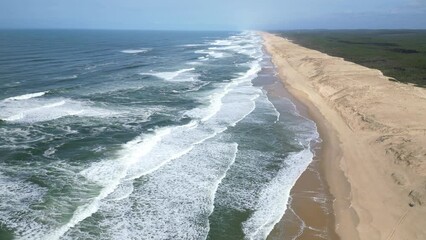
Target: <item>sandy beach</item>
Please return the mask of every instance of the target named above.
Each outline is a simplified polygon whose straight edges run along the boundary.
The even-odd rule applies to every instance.
[[[325,161],[319,160],[326,158],[328,154],[333,154],[334,148],[325,148],[332,145],[326,143],[330,142],[330,137],[325,130],[325,126],[317,124],[318,130],[321,134],[322,138],[322,142],[316,144],[313,148],[315,152],[314,159],[306,171],[302,174],[293,187],[291,191],[291,198],[285,214],[279,223],[275,225],[274,230],[268,235],[268,240],[297,239],[301,240],[306,239],[339,239],[335,231],[334,225],[335,221],[332,205],[334,199],[329,190],[325,177],[324,165]],[[311,112],[308,107],[288,92],[283,83],[278,76],[269,81],[275,83],[268,85],[263,85],[263,88],[267,91],[270,98],[281,99],[285,98],[289,99],[295,104],[298,111],[301,115],[310,119],[314,119],[317,117],[316,112]],[[319,120],[315,122],[323,123],[325,122]],[[276,108],[280,111],[278,104]]]
[[[280,76],[289,92],[306,106],[310,116],[317,124],[320,135],[323,140],[320,153],[317,157],[329,190],[335,199],[333,203],[335,230],[341,239],[426,239],[426,207],[426,148],[426,89],[416,87],[391,81],[378,70],[371,69],[294,44],[287,40],[267,33],[263,33],[266,48],[278,70]],[[304,218],[308,221],[317,215],[314,210]]]

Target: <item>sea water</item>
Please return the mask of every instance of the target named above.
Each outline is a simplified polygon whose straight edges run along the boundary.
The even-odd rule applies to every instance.
[[[262,82],[261,70],[273,67],[267,54],[262,50],[262,38],[254,32],[197,32],[118,31],[4,30],[0,34],[0,239],[264,239],[284,214],[290,191],[296,180],[313,159],[311,144],[319,139],[315,124],[300,115],[290,100],[281,98],[279,111],[271,102],[266,91],[253,81]]]

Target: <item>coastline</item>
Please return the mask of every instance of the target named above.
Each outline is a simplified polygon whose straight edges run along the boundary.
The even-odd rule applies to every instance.
[[[404,120],[389,122],[389,115],[396,113],[401,105],[409,113],[422,111],[426,104],[426,98],[422,98],[424,90],[391,82],[378,71],[370,69],[294,44],[283,38],[262,32],[265,47],[270,55],[282,81],[290,94],[306,106],[310,117],[316,122],[320,136],[323,140],[322,149],[318,156],[329,189],[334,198],[333,207],[335,218],[335,230],[341,239],[413,239],[425,237],[426,232],[423,228],[425,221],[424,195],[421,188],[425,181],[424,166],[421,162],[414,167],[409,164],[402,166],[396,162],[401,155],[401,151],[409,151],[409,156],[423,156],[421,146],[426,140],[421,133],[425,127],[421,120],[426,118],[421,114],[408,116],[414,119],[408,127],[404,125]],[[381,112],[370,105],[374,100],[380,103]],[[350,98],[355,95],[363,101],[352,102]],[[404,100],[396,100],[389,96],[397,94]],[[413,98],[411,90],[417,93]],[[369,95],[369,91],[378,93]],[[403,145],[407,141],[411,145]],[[374,110],[376,115],[369,112]]]
[[[291,198],[286,211],[280,222],[277,223],[267,239],[270,240],[295,239],[303,240],[316,239],[327,239],[332,240],[339,239],[334,229],[335,219],[332,205],[335,198],[331,194],[326,181],[325,172],[327,159],[333,159],[335,154],[339,154],[339,148],[334,148],[330,141],[335,141],[335,138],[319,118],[317,111],[294,96],[286,89],[281,79],[277,76],[278,82],[266,87],[269,96],[273,96],[279,98],[288,98],[295,104],[297,109],[301,115],[315,121],[322,142],[313,145],[314,157],[311,163],[298,179],[291,190],[290,194]]]

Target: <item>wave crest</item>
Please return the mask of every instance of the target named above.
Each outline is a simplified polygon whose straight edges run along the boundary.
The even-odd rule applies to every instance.
[[[49,92],[47,91],[43,91],[45,92],[39,92],[27,94],[11,97],[4,99],[4,101],[10,101],[25,100],[33,98],[40,97],[46,94],[47,93]]]

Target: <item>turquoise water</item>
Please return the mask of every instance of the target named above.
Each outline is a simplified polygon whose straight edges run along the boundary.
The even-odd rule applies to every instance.
[[[313,156],[310,146],[318,137],[314,123],[299,115],[291,101],[285,99],[272,103],[262,85],[262,78],[270,77],[274,72],[269,58],[262,50],[262,39],[254,32],[167,32],[117,31],[27,31],[0,31],[0,187],[0,237],[22,239],[264,239],[285,212],[289,192],[295,181],[311,161]]]

